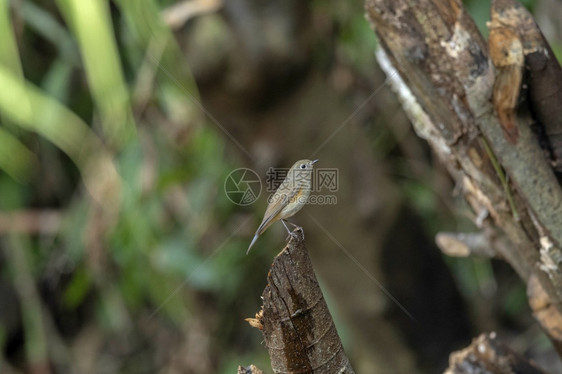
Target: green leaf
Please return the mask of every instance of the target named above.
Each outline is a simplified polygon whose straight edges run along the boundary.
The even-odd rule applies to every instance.
[[[18,182],[24,182],[28,180],[30,171],[36,162],[36,157],[30,150],[12,135],[0,127],[0,168],[3,170]]]
[[[58,0],[57,2],[66,20],[70,25],[78,41],[90,88],[95,102],[100,114],[105,135],[114,144],[121,146],[127,142],[134,136],[136,131],[131,110],[128,90],[124,80],[116,44],[113,34],[108,2],[103,0]]]
[[[19,54],[12,27],[11,19],[8,10],[8,2],[4,0],[0,1],[0,64],[6,68],[11,72],[21,77],[23,77],[21,64],[19,58]]]
[[[112,159],[99,139],[83,121],[74,113],[38,88],[20,79],[0,65],[0,114],[4,116],[26,130],[35,131],[52,142],[70,157],[78,166],[81,170],[85,184],[92,196],[100,203],[111,204],[115,201],[120,189],[121,182],[113,164]]]

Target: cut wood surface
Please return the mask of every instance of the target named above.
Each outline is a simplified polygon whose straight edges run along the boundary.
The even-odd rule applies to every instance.
[[[345,353],[340,339],[318,283],[304,242],[303,230],[295,229],[288,244],[274,260],[267,278],[268,283],[262,295],[263,304],[262,309],[253,319],[248,319],[251,325],[262,330],[266,346],[269,352],[274,373],[355,373]]]

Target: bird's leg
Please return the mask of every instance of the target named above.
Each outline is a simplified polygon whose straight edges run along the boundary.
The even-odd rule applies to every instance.
[[[292,234],[288,227],[287,227],[286,223],[288,223],[288,221],[286,221],[283,219],[281,219],[281,221],[286,229],[289,235],[291,235]]]
[[[287,223],[300,230],[302,234],[302,240],[304,240],[304,232],[301,227],[288,221],[284,219],[281,220],[289,235],[290,237],[294,237],[297,241],[299,239],[296,233],[290,231],[286,224]]]
[[[287,220],[282,220],[285,222],[293,226],[294,227],[302,230],[302,227],[295,224]]]

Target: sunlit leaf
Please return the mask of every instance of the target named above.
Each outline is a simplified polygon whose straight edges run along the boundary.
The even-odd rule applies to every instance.
[[[82,172],[86,186],[94,198],[103,204],[114,205],[119,194],[121,181],[116,171],[110,156],[104,151],[104,147],[99,139],[83,121],[71,111],[33,85],[23,82],[0,65],[0,91],[0,114],[27,130],[36,132],[46,138],[67,154],[78,166]]]
[[[35,155],[24,145],[16,138],[6,131],[4,131],[0,126],[0,168],[7,172],[12,177],[16,180],[21,182],[26,180],[28,177],[28,173],[36,159]]]
[[[8,11],[8,1],[0,1],[0,64],[13,73],[21,77],[23,76],[22,71],[21,63],[20,63],[18,50],[12,28],[12,23]]]
[[[102,126],[107,139],[120,146],[131,139],[135,132],[135,128],[132,115],[127,87],[124,80],[111,21],[108,2],[100,0],[58,0],[57,4],[62,4],[61,9],[67,21],[71,26],[77,38],[90,88],[101,116]]]

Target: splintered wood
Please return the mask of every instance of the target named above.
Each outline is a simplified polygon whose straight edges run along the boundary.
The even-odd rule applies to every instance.
[[[490,27],[489,43],[490,55],[492,61],[496,69],[496,77],[493,90],[493,104],[506,137],[509,142],[516,143],[519,136],[517,121],[517,108],[519,93],[522,81],[524,60],[523,53],[523,47],[516,33],[507,28],[501,27]]]
[[[542,287],[536,276],[532,276],[529,280],[527,287],[527,295],[529,300],[529,304],[533,312],[534,316],[544,329],[549,335],[554,347],[558,352],[562,356],[562,329],[559,322],[562,320],[562,315],[558,309],[553,305],[552,305],[548,296],[544,289]]]
[[[525,7],[513,0],[493,0],[491,8],[491,21],[487,23],[490,30],[489,46],[491,58],[497,70],[496,84],[499,89],[494,88],[494,105],[503,126],[509,127],[511,122],[514,118],[517,102],[515,97],[519,94],[519,85],[524,66],[527,73],[526,82],[528,89],[528,99],[532,114],[545,136],[541,141],[546,142],[545,147],[550,154],[553,165],[558,172],[562,172],[562,69],[553,52],[531,14]],[[512,92],[510,94],[507,87],[511,87]]]
[[[254,319],[249,319],[250,324],[263,332],[265,343],[269,351],[273,372],[279,373],[354,373],[345,352],[313,270],[304,242],[302,230],[297,229],[285,249],[275,258],[268,275],[268,283],[262,295],[263,307]]]

